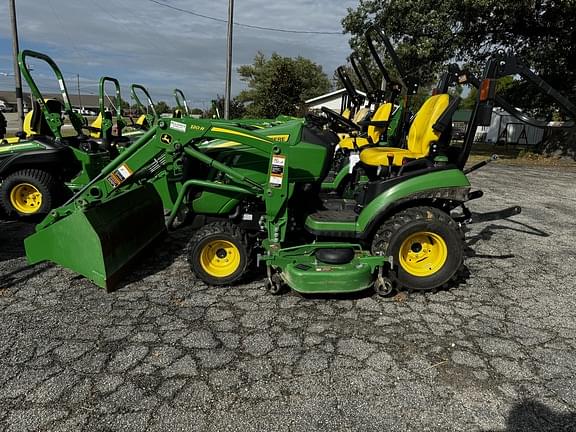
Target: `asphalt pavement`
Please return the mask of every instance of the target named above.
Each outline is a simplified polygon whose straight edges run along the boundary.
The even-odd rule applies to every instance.
[[[153,247],[133,268],[118,291],[109,294],[68,270],[49,264],[26,266],[22,239],[34,229],[30,223],[0,221],[0,431],[311,431],[576,431],[576,171],[571,169],[507,167],[493,164],[470,175],[474,186],[484,190],[486,196],[469,204],[478,223],[468,226],[466,271],[451,289],[381,299],[367,292],[351,297],[328,296],[308,298],[292,293],[274,297],[265,291],[263,277],[233,288],[211,288],[193,280],[183,250],[191,232],[186,227]],[[512,205],[522,205],[522,214],[503,220],[497,212]]]

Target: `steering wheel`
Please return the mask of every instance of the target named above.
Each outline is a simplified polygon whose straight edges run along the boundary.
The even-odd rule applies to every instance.
[[[335,123],[341,126],[347,130],[361,130],[361,127],[349,119],[348,119],[336,112],[326,107],[322,107],[321,110],[324,113]]]
[[[321,129],[323,129],[329,122],[330,124],[330,120],[324,116],[319,115],[312,113],[306,113],[305,118],[307,122]]]

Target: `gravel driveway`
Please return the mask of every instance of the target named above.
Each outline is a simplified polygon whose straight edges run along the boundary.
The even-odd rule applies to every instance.
[[[493,212],[519,203],[524,212],[509,219],[485,220],[469,226],[467,270],[457,286],[449,290],[384,299],[365,293],[352,297],[302,297],[293,293],[275,297],[266,293],[261,279],[235,288],[210,288],[192,281],[182,248],[191,232],[184,229],[151,250],[134,268],[120,290],[109,294],[69,271],[47,264],[27,268],[21,242],[33,226],[15,222],[0,222],[0,430],[180,431],[272,431],[276,430],[377,431],[533,431],[576,430],[576,171],[550,168],[527,168],[492,165],[470,175],[475,187],[485,190],[485,197],[470,204],[473,212]]]

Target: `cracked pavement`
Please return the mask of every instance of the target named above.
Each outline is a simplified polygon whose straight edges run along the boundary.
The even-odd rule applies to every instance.
[[[486,213],[521,204],[523,213],[508,219],[487,220],[469,226],[467,272],[457,286],[436,292],[411,294],[406,298],[379,298],[368,292],[352,296],[303,297],[294,293],[274,297],[265,292],[263,278],[233,288],[211,288],[192,280],[183,249],[191,232],[185,228],[151,248],[133,267],[119,290],[110,294],[65,269],[48,264],[27,267],[21,241],[34,228],[28,223],[0,221],[0,430],[181,431],[298,431],[302,430],[357,431],[537,431],[576,430],[576,222],[576,171],[568,169],[508,167],[496,163],[469,175],[474,187],[484,189],[484,197],[469,204],[473,213]]]

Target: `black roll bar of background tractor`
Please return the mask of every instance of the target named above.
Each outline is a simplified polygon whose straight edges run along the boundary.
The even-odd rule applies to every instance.
[[[374,27],[370,27],[365,33],[365,36],[369,50],[384,78],[387,84],[386,87],[390,84],[394,83],[384,65],[384,63],[377,50],[374,41],[376,39],[383,45],[399,75],[400,84],[407,94],[414,95],[418,89],[418,84],[408,76],[392,44],[386,35],[380,30]]]
[[[380,98],[380,94],[379,87],[375,83],[370,74],[366,65],[362,62],[357,53],[354,52],[349,56],[349,60],[353,70],[358,79],[358,81],[366,94],[369,104],[378,103]]]
[[[364,101],[364,97],[356,91],[356,89],[351,79],[344,68],[341,66],[339,66],[336,71],[339,79],[343,85],[350,100],[352,104],[356,107],[360,107]]]

